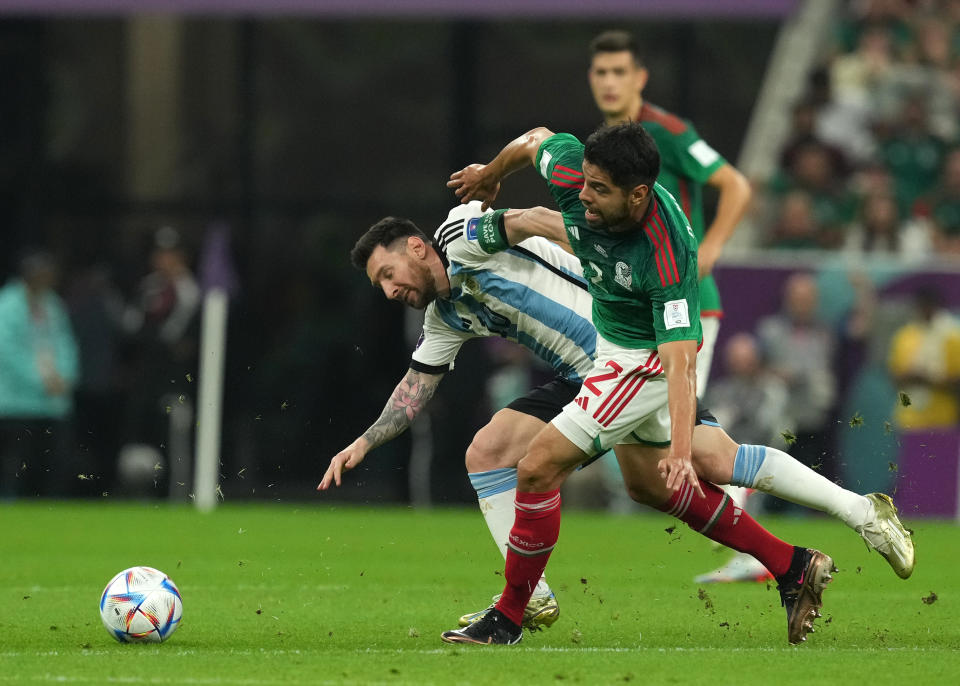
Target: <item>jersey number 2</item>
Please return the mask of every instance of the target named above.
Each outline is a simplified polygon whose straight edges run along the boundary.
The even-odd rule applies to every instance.
[[[622,367],[612,360],[608,360],[605,366],[610,367],[615,371],[606,372],[589,377],[583,382],[583,386],[591,391],[594,395],[601,396],[601,390],[597,388],[596,384],[615,378],[624,371]]]

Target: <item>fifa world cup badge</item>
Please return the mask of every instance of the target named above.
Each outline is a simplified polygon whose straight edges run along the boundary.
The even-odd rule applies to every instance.
[[[664,324],[666,329],[689,327],[690,323],[688,305],[686,299],[680,299],[666,302],[664,308]]]

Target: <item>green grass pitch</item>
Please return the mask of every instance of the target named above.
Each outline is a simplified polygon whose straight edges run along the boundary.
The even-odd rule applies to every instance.
[[[825,594],[824,616],[804,646],[787,645],[785,617],[776,590],[763,584],[695,586],[691,576],[726,560],[708,542],[662,514],[621,516],[565,511],[560,541],[547,574],[560,599],[561,618],[550,630],[527,635],[517,647],[471,647],[442,645],[439,633],[455,626],[458,615],[483,607],[502,586],[502,562],[477,511],[348,508],[323,505],[225,505],[207,516],[185,507],[150,504],[33,502],[0,505],[0,684],[64,683],[73,684],[623,684],[800,684],[821,683],[916,684],[959,683],[958,528],[948,523],[913,520],[919,565],[911,580],[902,581],[844,525],[822,517],[763,520],[773,532],[795,543],[819,547],[835,557],[841,570]],[[103,629],[96,609],[103,586],[118,570],[140,564],[157,567],[174,578],[184,597],[183,625],[163,645],[119,645]]]

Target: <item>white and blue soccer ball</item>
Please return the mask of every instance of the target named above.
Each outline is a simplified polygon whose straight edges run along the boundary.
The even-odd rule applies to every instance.
[[[106,629],[118,642],[162,642],[169,638],[180,624],[183,609],[182,598],[176,585],[165,573],[151,567],[137,566],[118,573],[106,586],[100,600],[100,615]]]

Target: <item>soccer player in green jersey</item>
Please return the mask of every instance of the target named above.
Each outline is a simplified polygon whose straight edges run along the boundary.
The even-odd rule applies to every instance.
[[[750,202],[751,188],[746,178],[700,137],[691,123],[644,100],[642,93],[649,77],[633,37],[625,31],[608,31],[597,36],[591,43],[590,86],[596,103],[608,125],[631,121],[638,121],[653,138],[660,153],[661,165],[657,182],[674,196],[687,218],[699,244],[698,255],[699,288],[704,339],[697,363],[699,395],[707,382],[714,343],[722,311],[718,290],[711,273],[724,245],[730,238]],[[718,191],[717,211],[709,227],[705,225],[702,196],[705,183]]]
[[[452,175],[450,184],[462,201],[493,201],[505,176],[531,163],[539,170],[561,210],[564,238],[580,261],[593,301],[592,318],[598,334],[594,366],[583,382],[580,394],[532,440],[518,466],[515,521],[509,536],[505,574],[507,584],[495,607],[472,626],[443,633],[446,642],[514,644],[520,641],[523,612],[558,540],[560,521],[560,485],[577,466],[613,446],[626,484],[642,484],[647,502],[658,500],[657,509],[679,516],[693,528],[734,549],[750,549],[777,578],[787,612],[790,642],[803,641],[822,603],[822,593],[834,568],[832,559],[819,551],[792,546],[765,531],[715,486],[698,478],[691,462],[696,383],[695,360],[700,336],[696,243],[693,232],[673,197],[655,182],[660,158],[653,140],[640,124],[627,123],[599,129],[583,145],[575,137],[538,128],[511,142],[488,165],[472,165]],[[513,223],[507,209],[485,214],[477,230],[478,243],[489,252],[501,251],[530,235],[529,226]]]
[[[599,34],[590,44],[589,84],[596,104],[608,125],[629,121],[639,121],[656,142],[662,160],[657,182],[671,193],[681,206],[699,243],[698,258],[700,313],[703,341],[697,356],[697,395],[702,399],[708,382],[723,311],[717,286],[711,273],[724,245],[732,235],[751,199],[751,188],[746,178],[700,137],[693,124],[645,100],[642,94],[650,75],[644,65],[635,38],[626,31],[613,30]],[[699,583],[722,581],[762,581],[770,578],[769,572],[752,556],[740,554],[718,569],[694,578]],[[717,210],[709,228],[705,224],[702,197],[704,185],[709,185],[718,192]],[[727,486],[724,490],[743,505],[747,501],[748,489]]]

